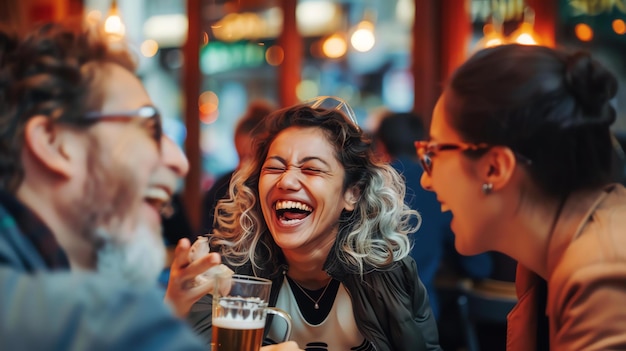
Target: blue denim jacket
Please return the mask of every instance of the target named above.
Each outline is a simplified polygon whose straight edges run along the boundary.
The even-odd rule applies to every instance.
[[[139,288],[108,279],[93,272],[71,272],[66,269],[51,269],[33,243],[26,237],[4,204],[7,198],[5,193],[0,199],[0,350],[57,350],[61,351],[76,350],[207,350],[186,324],[174,316],[163,301],[163,291],[156,286]]]

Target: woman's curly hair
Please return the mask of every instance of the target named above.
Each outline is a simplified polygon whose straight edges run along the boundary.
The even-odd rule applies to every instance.
[[[259,201],[258,183],[261,170],[270,146],[279,133],[290,127],[296,126],[322,129],[335,150],[335,155],[345,170],[344,191],[352,187],[358,188],[360,196],[353,211],[344,211],[340,216],[336,247],[337,259],[350,271],[361,274],[373,269],[383,268],[407,256],[411,248],[407,234],[414,232],[419,226],[419,214],[404,203],[405,185],[400,175],[389,165],[376,161],[370,141],[362,131],[337,110],[312,108],[304,103],[276,111],[265,119],[266,135],[256,141],[256,157],[232,175],[228,197],[219,201],[216,210],[216,229],[211,235],[212,246],[219,246],[224,259],[230,265],[239,266],[251,261],[253,267],[260,268],[270,262],[275,262],[281,253],[269,232],[262,213]],[[410,221],[415,215],[418,226],[411,226]]]

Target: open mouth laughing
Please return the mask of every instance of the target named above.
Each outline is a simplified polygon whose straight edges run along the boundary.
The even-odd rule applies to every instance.
[[[146,193],[144,197],[145,201],[157,211],[157,212],[166,217],[172,216],[174,210],[171,203],[171,192],[167,189],[160,187],[150,187]]]
[[[275,202],[274,208],[276,212],[276,216],[281,224],[295,224],[309,216],[313,212],[313,208],[307,204],[302,202],[289,200],[283,200]]]

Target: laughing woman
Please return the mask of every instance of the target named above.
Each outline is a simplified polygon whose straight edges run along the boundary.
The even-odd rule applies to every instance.
[[[460,253],[469,255],[492,250],[507,254],[518,261],[517,286],[519,303],[508,316],[507,350],[626,350],[626,309],[622,307],[626,297],[626,191],[622,185],[611,183],[612,140],[610,126],[615,120],[616,112],[611,101],[617,90],[617,81],[611,73],[587,53],[567,53],[540,46],[505,45],[478,52],[457,70],[437,103],[430,127],[430,140],[415,143],[425,171],[421,180],[423,187],[436,192],[438,199],[453,215],[451,226],[455,234],[455,246]]]
[[[355,121],[353,112],[342,100],[324,96],[312,102],[277,111],[268,117],[266,127],[270,135],[259,141],[256,156],[247,166],[234,175],[230,190],[230,198],[220,202],[216,210],[217,229],[211,236],[212,247],[222,255],[222,260],[237,273],[258,276],[273,280],[270,305],[284,309],[293,317],[292,339],[303,349],[330,350],[439,350],[438,334],[425,289],[418,277],[416,265],[409,255],[410,245],[407,234],[417,229],[409,226],[409,218],[419,215],[404,204],[404,182],[390,166],[376,162],[369,143]],[[211,297],[206,295],[192,307],[189,319],[198,332],[211,339]],[[267,329],[266,340],[277,340],[283,334],[277,324]],[[320,107],[329,102],[334,104],[332,108]]]

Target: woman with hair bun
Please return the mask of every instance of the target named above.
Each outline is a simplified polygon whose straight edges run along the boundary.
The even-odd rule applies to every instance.
[[[626,349],[626,309],[622,307],[626,298],[626,191],[622,185],[612,183],[612,137],[610,129],[616,114],[611,102],[617,91],[617,81],[611,73],[587,53],[579,52],[571,54],[540,46],[505,45],[480,51],[458,68],[446,86],[436,106],[432,117],[429,140],[416,142],[417,152],[425,171],[421,179],[422,186],[436,193],[443,210],[450,210],[453,215],[451,226],[455,234],[455,247],[461,254],[470,255],[491,251],[503,252],[518,261],[516,284],[519,302],[508,317],[507,350],[571,350]]]

